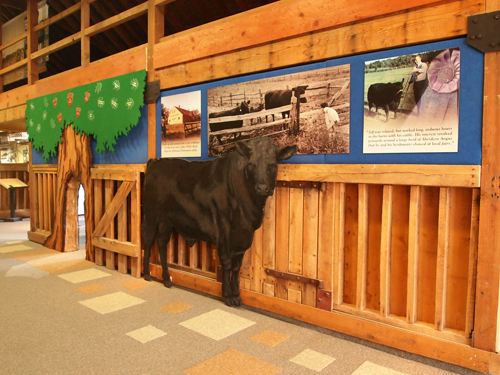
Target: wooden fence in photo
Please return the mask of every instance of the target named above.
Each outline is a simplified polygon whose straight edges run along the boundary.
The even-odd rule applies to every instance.
[[[7,179],[16,178],[29,185],[29,179],[28,164],[0,164],[0,179]],[[16,217],[29,217],[30,215],[29,206],[30,208],[29,189],[16,189]],[[0,217],[10,217],[10,191],[0,186]]]
[[[33,241],[43,244],[52,231],[53,222],[55,211],[57,172],[57,165],[48,164],[42,165],[32,165],[30,172],[30,205],[31,215],[30,230],[28,233],[28,238]]]
[[[246,252],[240,274],[240,287],[253,293],[334,313],[342,313],[455,343],[470,345],[473,328],[479,212],[479,166],[440,166],[398,165],[280,165],[278,188],[266,204],[263,226],[256,231],[252,247]],[[174,284],[189,285],[187,273],[216,281],[217,274],[214,247],[201,242],[190,249],[182,237],[175,235],[168,246],[168,260]],[[161,280],[161,267],[158,259],[152,257],[152,275]],[[197,290],[203,284],[197,276]],[[208,289],[204,291],[216,294],[220,291]]]

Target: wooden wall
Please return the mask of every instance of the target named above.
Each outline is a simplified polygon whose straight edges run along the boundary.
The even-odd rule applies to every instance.
[[[485,57],[485,72],[482,165],[457,167],[382,165],[337,166],[281,165],[279,179],[285,182],[300,180],[318,183],[320,187],[301,189],[281,185],[266,208],[266,219],[246,257],[242,274],[243,300],[246,304],[404,350],[486,372],[498,373],[500,369],[499,342],[500,249],[499,168],[497,145],[500,119],[500,53],[487,53]],[[20,120],[27,99],[147,67],[149,81],[160,80],[161,90],[305,63],[462,36],[467,33],[467,16],[500,10],[500,0],[451,0],[369,1],[285,0],[165,38],[162,22],[164,0],[148,0],[148,44],[109,59],[90,64],[82,59],[82,67],[0,94],[0,121]],[[214,248],[203,243],[190,250],[182,239],[177,238],[168,246],[174,283],[220,296],[220,284],[216,281],[217,265]],[[36,172],[38,202],[50,208],[50,165],[30,169],[32,182]],[[148,156],[156,157],[156,105],[148,106],[149,131]],[[38,206],[32,212],[35,232],[48,231],[50,227]],[[160,276],[158,263],[152,256],[152,272]],[[283,273],[287,278],[267,270]]]

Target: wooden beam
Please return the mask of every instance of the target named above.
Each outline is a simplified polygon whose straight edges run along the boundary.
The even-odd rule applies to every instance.
[[[85,35],[85,29],[90,26],[90,6],[88,0],[81,0],[81,29],[80,33],[81,51],[81,66],[84,67],[88,66],[90,63],[90,37]]]
[[[81,9],[81,7],[82,3],[78,2],[72,6],[45,20],[40,22],[34,27],[34,31],[38,31],[50,25],[59,21],[76,12]],[[82,0],[82,2],[84,1],[86,0]]]
[[[38,74],[38,63],[36,59],[31,55],[37,50],[38,46],[38,33],[34,29],[38,22],[38,2],[35,0],[28,0],[27,5],[27,50],[26,52],[28,60],[28,85],[32,85],[39,79]]]
[[[115,16],[109,18],[99,23],[89,27],[85,29],[85,35],[90,37],[133,19],[140,16],[144,14],[148,11],[148,1],[121,13]]]
[[[452,187],[468,187],[472,188],[479,187],[481,166],[467,165],[456,165],[452,167],[443,165],[406,165],[402,164],[396,165],[374,164],[280,164],[278,170],[278,181],[307,181],[334,182],[400,185],[443,186]]]
[[[198,56],[194,60],[166,68],[162,68],[157,74],[161,81],[161,89],[171,88],[239,75],[246,74],[343,56],[427,42],[460,36],[467,33],[467,16],[484,12],[484,3],[471,0],[450,2],[440,2],[433,6],[422,7],[410,12],[404,12],[366,21],[360,18],[356,23],[313,32],[293,38],[250,47],[235,51],[229,54],[211,55],[206,57]],[[171,52],[162,41],[155,52],[155,68],[162,67]],[[289,17],[287,27],[301,21],[298,13]],[[208,33],[214,25],[209,24],[204,26]],[[183,45],[182,55],[188,50],[188,45]],[[170,37],[174,39],[184,34],[180,33]],[[258,25],[263,24],[260,19]]]
[[[500,205],[499,201],[500,193],[500,153],[498,149],[498,141],[500,134],[500,82],[498,78],[500,73],[500,52],[490,52],[485,54],[484,80],[483,121],[482,155],[481,200],[480,207],[476,299],[475,309],[474,346],[480,349],[491,351],[498,351],[499,318],[500,268]],[[487,11],[492,11],[500,9],[500,1],[487,1]]]
[[[105,237],[100,237],[92,236],[92,245],[115,253],[124,255],[132,257],[137,257],[140,255],[140,251],[138,245],[127,241],[110,239]]]
[[[394,187],[391,185],[383,185],[383,192],[382,218],[381,231],[380,260],[380,314],[385,317],[390,314],[390,303],[391,297],[390,293],[391,281],[391,258],[392,236],[392,227],[394,224],[392,221]]]
[[[23,33],[7,42],[1,45],[0,46],[0,51],[26,38],[27,38],[27,32],[23,32]],[[0,63],[0,69],[1,67],[1,61]],[[0,32],[0,36],[1,38],[1,34]]]
[[[263,44],[334,27],[338,27],[358,21],[409,10],[418,7],[433,5],[439,2],[435,0],[411,0],[403,2],[396,2],[388,0],[372,2],[341,0],[334,2],[326,0],[316,0],[306,1],[297,0],[295,1],[279,2],[271,4],[213,22],[207,26],[191,29],[171,37],[164,38],[158,48],[157,58],[154,63],[156,69],[193,60]],[[262,32],[261,25],[273,25]]]
[[[17,69],[27,64],[28,63],[28,59],[26,58],[24,59],[6,67],[7,68],[0,69],[0,76],[9,72]]]
[[[40,57],[51,54],[64,48],[74,44],[80,41],[81,34],[82,33],[78,32],[58,41],[31,54],[31,58],[36,61]]]
[[[407,293],[407,305],[406,312],[407,322],[411,324],[415,323],[417,321],[418,293],[418,283],[419,253],[420,249],[419,242],[420,220],[421,200],[421,192],[422,190],[420,186],[412,186],[410,192],[409,223],[408,246],[408,270]]]

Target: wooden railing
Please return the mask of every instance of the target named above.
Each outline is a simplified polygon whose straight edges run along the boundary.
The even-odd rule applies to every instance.
[[[240,287],[256,293],[328,311],[336,311],[449,341],[470,345],[473,326],[478,235],[479,187],[480,170],[478,166],[362,165],[291,165],[280,165],[278,187],[267,203],[262,227],[256,231],[252,247],[246,252],[240,274]],[[201,242],[190,249],[182,237],[174,234],[168,246],[169,268],[216,280],[216,269],[210,268],[217,264],[215,247]],[[161,280],[161,266],[157,258],[152,258],[152,275]],[[173,272],[173,283],[179,277]]]
[[[16,178],[29,185],[29,181],[28,164],[0,164],[0,179]],[[16,189],[16,217],[30,217],[29,205],[30,207],[29,193],[29,189]],[[10,194],[8,190],[0,186],[0,217],[10,217]]]
[[[32,180],[30,186],[31,206],[31,228],[28,234],[28,238],[33,241],[40,243],[44,243],[47,238],[52,232],[52,228],[55,211],[56,183],[57,165],[32,165]]]

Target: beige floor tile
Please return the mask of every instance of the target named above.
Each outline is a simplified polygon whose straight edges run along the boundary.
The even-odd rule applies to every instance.
[[[88,294],[100,291],[106,289],[105,287],[97,284],[92,284],[90,285],[78,288],[77,290],[78,290],[86,294]]]
[[[283,334],[270,330],[265,330],[254,336],[250,337],[250,340],[270,347],[274,347],[290,338],[290,336]]]
[[[277,374],[283,370],[281,368],[241,352],[235,349],[230,349],[210,359],[183,371],[183,374],[188,375],[272,375]]]
[[[122,288],[123,287],[130,290],[134,290],[145,287],[152,284],[139,280],[131,282],[124,284],[122,284]]]
[[[247,328],[255,324],[255,322],[249,320],[216,308],[215,310],[198,316],[189,320],[179,323],[180,325],[192,330],[205,336],[213,339],[217,341],[221,340],[227,337]]]
[[[167,333],[160,330],[150,325],[131,332],[127,333],[127,335],[144,344],[145,343],[166,335]]]
[[[11,255],[11,257],[23,262],[27,263],[30,261],[32,261],[50,256],[60,254],[60,252],[54,251],[56,250],[47,249],[45,250],[35,251],[31,252],[18,254],[14,255]]]
[[[176,314],[187,310],[192,308],[193,306],[180,302],[177,301],[170,304],[160,307],[160,309],[161,309],[172,314]]]
[[[61,278],[72,283],[79,283],[83,282],[111,276],[111,274],[94,268],[82,270],[65,274],[57,275]]]
[[[33,247],[28,246],[21,244],[16,244],[14,245],[4,246],[0,247],[0,253],[4,254],[14,252],[20,251],[33,250]]]
[[[321,371],[336,359],[309,349],[307,349],[302,352],[290,360],[292,362],[310,369],[317,372]]]
[[[36,268],[43,270],[52,274],[56,274],[63,273],[95,267],[95,263],[89,261],[83,260],[68,260],[66,261],[56,262],[49,264],[40,265]]]
[[[117,292],[111,294],[90,299],[83,301],[79,303],[101,314],[105,314],[121,310],[122,309],[134,306],[146,302],[141,299],[127,294],[122,292]]]
[[[366,361],[351,374],[352,375],[371,375],[375,374],[380,375],[405,375],[404,373],[381,366],[368,361]]]

